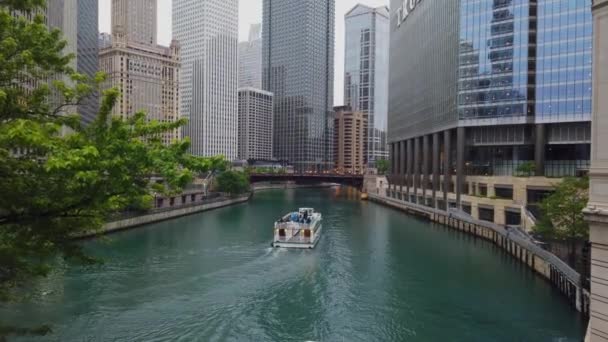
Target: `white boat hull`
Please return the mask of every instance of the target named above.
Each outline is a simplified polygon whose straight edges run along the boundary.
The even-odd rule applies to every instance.
[[[323,228],[321,223],[319,227],[317,230],[316,229],[314,240],[308,243],[302,242],[277,241],[273,242],[273,247],[278,248],[286,248],[307,249],[311,249],[315,248],[319,240],[320,240],[322,228]]]

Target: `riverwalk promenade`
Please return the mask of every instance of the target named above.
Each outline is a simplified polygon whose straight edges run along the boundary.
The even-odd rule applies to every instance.
[[[452,209],[444,211],[392,198],[380,193],[369,192],[370,200],[429,220],[452,228],[467,234],[490,241],[549,281],[565,296],[574,307],[585,316],[589,316],[589,291],[582,286],[581,275],[556,256],[538,246],[531,238],[515,229],[489,222],[478,220],[463,212]]]

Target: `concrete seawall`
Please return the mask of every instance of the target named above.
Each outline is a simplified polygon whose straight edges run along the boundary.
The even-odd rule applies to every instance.
[[[88,238],[120,231],[136,227],[189,215],[233,205],[240,204],[248,201],[251,195],[247,195],[235,198],[224,199],[202,204],[200,205],[190,206],[157,212],[153,212],[139,216],[132,217],[106,223],[103,228],[98,231],[85,234],[77,238],[81,239]]]
[[[106,223],[100,230],[80,235],[75,239],[85,239],[121,231],[149,224],[177,218],[224,207],[239,204],[246,202],[250,199],[252,194],[235,198],[217,200],[206,203],[202,203],[199,205],[190,205],[179,207],[169,207],[165,208],[145,214],[122,219]],[[252,186],[252,193],[260,191],[278,189],[313,188],[326,188],[336,185],[331,183],[313,184],[280,183],[276,184],[262,183],[264,184],[257,184]]]
[[[581,278],[579,274],[556,256],[544,250],[525,237],[512,230],[508,230],[504,227],[490,222],[481,221],[458,213],[447,212],[406,202],[375,194],[369,194],[369,200],[392,207],[410,214],[426,218],[432,221],[488,241],[496,245],[547,280],[565,296],[574,307],[585,316],[589,316],[589,292],[581,286]]]

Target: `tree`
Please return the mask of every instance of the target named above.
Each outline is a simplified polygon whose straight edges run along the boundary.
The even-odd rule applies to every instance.
[[[219,191],[227,193],[231,195],[237,195],[245,193],[249,191],[250,187],[249,180],[247,176],[244,172],[228,171],[224,171],[216,178],[217,186]]]
[[[541,203],[541,208],[543,216],[534,228],[534,231],[544,237],[566,240],[569,246],[569,259],[572,264],[575,260],[575,248],[577,239],[588,239],[589,227],[583,215],[583,210],[587,205],[589,198],[589,181],[587,177],[579,178],[570,177],[565,179],[558,185],[553,193],[545,198]]]
[[[81,100],[97,89],[105,77],[99,73],[93,81],[75,72],[68,66],[73,56],[62,54],[66,44],[58,30],[49,31],[41,15],[32,15],[42,10],[43,0],[0,0],[0,195],[0,302],[14,299],[16,287],[22,289],[34,279],[49,274],[55,255],[85,263],[95,262],[72,238],[80,233],[98,230],[111,213],[133,207],[144,208],[151,205],[154,193],[178,193],[199,173],[226,167],[223,157],[197,158],[188,154],[189,140],[177,141],[168,146],[161,144],[161,134],[183,125],[184,121],[165,123],[147,120],[145,113],[141,112],[126,120],[110,116],[119,94],[116,89],[105,91],[97,121],[89,126],[83,126],[79,116],[74,112]],[[45,327],[34,329],[9,327],[0,325],[0,342],[9,334],[42,334],[50,331]],[[31,14],[30,19],[14,14],[16,10]],[[153,184],[152,177],[164,181]],[[69,77],[70,82],[59,81]]]
[[[521,164],[517,167],[516,172],[518,176],[525,177],[529,177],[534,175],[536,171],[536,164],[533,162],[529,161]]]
[[[376,165],[378,172],[378,174],[386,174],[386,173],[389,169],[390,165],[389,161],[385,159],[380,159],[376,161]]]

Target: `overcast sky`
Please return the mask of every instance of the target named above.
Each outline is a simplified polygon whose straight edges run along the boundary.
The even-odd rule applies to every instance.
[[[339,105],[343,104],[343,75],[344,53],[344,14],[358,3],[360,3],[370,6],[377,6],[388,5],[388,0],[336,0],[336,38],[335,61],[335,104]],[[239,0],[239,40],[247,40],[249,27],[252,23],[260,23],[262,19],[262,0]],[[158,0],[159,6],[159,21],[158,35],[160,44],[168,45],[171,40],[171,0]],[[111,28],[110,8],[111,0],[99,0],[100,12],[100,32],[110,32]]]

